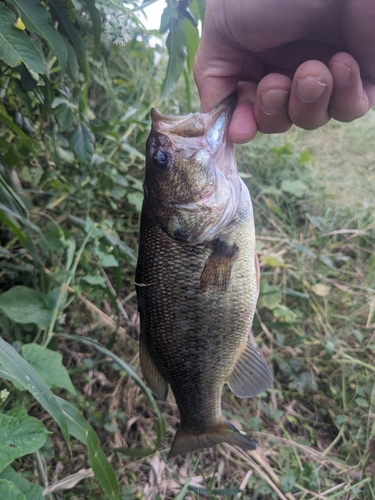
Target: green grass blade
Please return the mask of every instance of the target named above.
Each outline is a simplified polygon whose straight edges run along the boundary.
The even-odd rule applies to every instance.
[[[21,385],[33,395],[55,420],[59,426],[70,449],[70,439],[68,427],[65,417],[53,394],[42,379],[27,361],[21,356],[17,352],[13,347],[0,337],[0,363],[3,369]]]
[[[186,481],[183,487],[180,491],[178,495],[175,499],[176,500],[184,500],[186,492],[187,492],[189,485],[191,481],[192,477],[189,477]]]
[[[98,437],[93,428],[76,408],[66,401],[56,396],[56,400],[60,406],[66,418],[70,434],[86,445],[88,450],[88,458],[95,475],[100,485],[107,496],[111,500],[120,500],[119,493],[119,487],[115,472],[112,466],[105,455],[100,446]]]
[[[157,439],[154,452],[159,446],[165,431],[166,425],[164,417],[160,411],[155,400],[147,387],[133,368],[116,355],[94,340],[73,335],[65,334],[59,334],[59,336],[81,342],[87,345],[90,345],[106,356],[110,357],[115,362],[136,382],[145,394],[157,416]]]

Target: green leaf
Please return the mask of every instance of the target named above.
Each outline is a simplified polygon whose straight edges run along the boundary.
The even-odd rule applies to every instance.
[[[67,58],[68,56],[66,44],[61,36],[54,27],[49,12],[40,4],[39,0],[9,0],[9,2],[15,6],[28,30],[37,34],[46,41],[59,61],[62,73],[66,72]]]
[[[281,490],[285,493],[290,492],[292,489],[294,485],[296,480],[295,476],[291,473],[290,473],[283,475],[281,478],[280,484]]]
[[[18,239],[22,245],[26,247],[28,244],[28,240],[25,234],[24,233],[18,226],[14,220],[6,215],[1,209],[1,206],[0,208],[0,221],[4,223],[15,235]]]
[[[185,36],[186,43],[187,57],[187,66],[189,73],[192,71],[193,64],[196,53],[198,48],[199,42],[199,32],[197,27],[193,25],[189,19],[183,18],[182,24]]]
[[[105,280],[102,276],[94,275],[87,275],[83,277],[82,280],[89,284],[94,286],[98,285],[102,286],[106,286],[106,284]]]
[[[94,430],[78,410],[68,402],[56,396],[56,400],[60,406],[67,420],[70,433],[87,446],[89,462],[100,485],[107,496],[111,500],[120,500],[119,493],[119,485],[113,468],[99,445],[99,440]]]
[[[0,295],[0,309],[10,318],[15,322],[24,324],[33,323],[42,329],[47,327],[50,323],[53,315],[53,311],[46,307],[46,296],[40,292],[34,289],[20,285],[17,285]]]
[[[59,353],[34,343],[22,345],[22,352],[23,356],[30,364],[45,382],[49,388],[64,388],[74,395],[76,392],[71,380],[68,371],[62,364],[62,355]]]
[[[95,4],[95,0],[83,0],[86,6],[91,18],[93,26],[94,37],[95,43],[94,55],[97,55],[99,53],[101,36],[102,30],[100,13],[98,9],[96,8]]]
[[[263,264],[270,267],[285,267],[285,263],[283,259],[280,255],[272,253],[269,254],[261,256],[261,260],[262,264]]]
[[[270,310],[275,309],[280,303],[282,299],[282,292],[277,286],[271,285],[264,279],[260,279],[260,291],[259,298],[257,304],[258,309],[264,307]]]
[[[28,362],[10,345],[0,337],[0,361],[1,367],[0,376],[9,379],[14,380],[28,390],[50,414],[55,420],[61,429],[64,437],[70,448],[70,441],[67,423],[59,405],[55,399],[53,394],[42,379]]]
[[[192,0],[192,1],[189,7],[191,11],[197,19],[201,19],[203,25],[204,21],[205,15],[205,12],[206,0]]]
[[[62,103],[56,107],[56,118],[58,122],[60,127],[60,131],[65,131],[72,128],[73,125],[75,120],[75,115],[72,108],[69,104],[65,103]]]
[[[45,500],[43,493],[44,488],[36,484],[31,483],[20,475],[10,466],[9,466],[4,469],[0,475],[0,479],[4,479],[10,481],[15,484],[18,489],[24,494],[27,500]]]
[[[287,192],[297,197],[302,197],[307,188],[306,184],[299,180],[291,181],[293,180],[283,180],[281,184],[281,189],[285,192]]]
[[[33,142],[22,129],[16,125],[12,119],[4,113],[0,113],[0,121],[2,122],[15,133],[18,137],[31,151],[34,150],[34,144]],[[1,24],[1,18],[0,20],[0,26]],[[0,33],[0,37],[1,39],[1,35]],[[0,51],[1,53],[1,49],[0,47]],[[1,54],[0,57],[1,59]]]
[[[292,247],[297,250],[301,251],[301,252],[306,254],[315,259],[317,258],[316,254],[311,250],[307,247],[299,243],[293,242],[288,241],[287,243]]]
[[[86,49],[83,41],[80,36],[78,31],[70,19],[63,2],[59,0],[50,0],[49,4],[51,8],[51,13],[53,17],[58,23],[58,28],[61,33],[67,37],[73,47],[76,54],[79,66],[86,79],[88,76],[88,67],[86,53]]]
[[[15,484],[9,481],[4,479],[0,479],[0,498],[8,500],[26,500],[26,498],[24,494],[17,488]]]
[[[77,57],[75,50],[69,42],[67,42],[68,55],[67,72],[68,75],[75,84],[78,85],[79,73],[79,69]]]
[[[95,138],[90,129],[85,123],[79,122],[77,125],[75,130],[70,134],[69,139],[69,143],[71,147],[75,153],[78,159],[84,163],[89,163],[91,159],[94,152],[94,144]]]
[[[118,267],[119,263],[115,257],[111,254],[107,254],[102,251],[98,248],[97,249],[96,247],[95,252],[99,258],[99,262],[102,267]]]
[[[161,96],[164,98],[168,96],[174,89],[180,76],[181,76],[184,67],[185,57],[184,47],[186,43],[184,30],[182,24],[179,20],[172,18],[169,32],[166,43],[168,48],[169,58],[165,77],[162,88]]]
[[[157,439],[154,450],[154,453],[161,442],[165,429],[165,420],[162,413],[161,413],[157,404],[151,393],[136,372],[135,369],[108,349],[104,347],[96,341],[88,338],[84,339],[81,337],[75,335],[59,334],[62,337],[75,340],[83,343],[92,346],[106,356],[110,358],[124,370],[137,384],[145,394],[157,416]]]
[[[301,163],[302,164],[304,165],[310,162],[310,154],[308,150],[305,150],[301,152],[299,159]]]
[[[5,467],[11,463],[17,458],[34,452],[41,448],[47,439],[49,433],[43,424],[37,419],[28,415],[25,409],[17,407],[13,409],[7,414],[0,414],[0,447],[1,451],[0,458],[0,471],[2,471]],[[1,496],[0,494],[0,498],[7,498]]]
[[[33,43],[30,37],[28,37],[24,31],[17,28],[14,25],[16,19],[14,14],[4,6],[4,4],[0,2],[0,58],[7,64],[12,67],[18,66],[23,62],[30,72],[36,74],[45,74],[45,67],[43,59]]]

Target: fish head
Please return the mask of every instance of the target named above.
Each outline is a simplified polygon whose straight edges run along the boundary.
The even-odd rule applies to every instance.
[[[239,204],[243,198],[242,192],[246,190],[238,176],[233,143],[227,138],[227,130],[236,101],[235,96],[230,96],[209,113],[196,113],[185,116],[172,117],[164,115],[155,109],[151,110],[152,126],[146,147],[146,171],[144,189],[147,206],[160,227],[173,238],[187,244],[198,244],[211,239],[236,216]]]

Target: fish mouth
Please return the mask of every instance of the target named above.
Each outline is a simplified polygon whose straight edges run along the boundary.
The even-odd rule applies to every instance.
[[[227,131],[237,100],[236,94],[232,94],[218,104],[212,111],[205,113],[198,112],[183,116],[172,116],[164,115],[154,108],[151,109],[152,128],[156,134],[162,134],[168,137],[171,144],[172,149],[177,152],[180,158],[188,160],[194,156],[199,150],[210,147],[210,155],[217,168],[228,178],[236,171],[231,162],[226,160],[233,154],[233,143],[227,138]],[[205,188],[201,191],[205,192]]]
[[[165,134],[173,140],[179,138],[193,138],[206,137],[210,143],[217,141],[219,135],[225,133],[230,121],[237,99],[235,93],[231,95],[218,104],[213,110],[207,113],[197,112],[182,116],[173,116],[165,115],[154,108],[151,109],[152,128],[157,132]]]

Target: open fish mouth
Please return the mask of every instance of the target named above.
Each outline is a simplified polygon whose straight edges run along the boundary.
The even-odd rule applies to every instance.
[[[189,160],[195,154],[197,150],[210,146],[212,156],[215,160],[215,166],[226,176],[233,174],[233,168],[223,158],[227,149],[232,152],[233,144],[227,138],[227,130],[234,109],[236,104],[236,95],[232,94],[221,102],[218,106],[208,113],[192,113],[186,116],[171,116],[165,115],[153,108],[151,111],[152,127],[156,133],[165,134],[171,142],[171,148],[183,159]],[[204,189],[202,191],[205,198]]]
[[[182,116],[174,116],[164,115],[154,108],[151,109],[152,127],[157,131],[168,135],[172,134],[182,137],[187,137],[191,138],[205,136],[220,117],[224,116],[223,126],[227,128],[236,103],[236,95],[232,94],[221,102],[219,105],[210,112],[204,113],[197,112]]]

